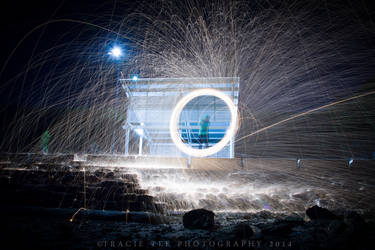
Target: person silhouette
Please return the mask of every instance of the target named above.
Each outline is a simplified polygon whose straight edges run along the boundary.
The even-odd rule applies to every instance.
[[[51,137],[48,130],[46,130],[43,134],[41,138],[42,152],[44,154],[48,154],[48,145],[50,141],[50,137]]]
[[[202,149],[203,145],[204,143],[206,149],[209,145],[208,146],[209,138],[208,133],[210,121],[210,117],[209,115],[205,115],[201,120],[200,122],[199,137],[199,149]]]

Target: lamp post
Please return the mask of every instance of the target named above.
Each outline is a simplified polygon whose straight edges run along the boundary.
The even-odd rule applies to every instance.
[[[120,59],[122,58],[123,54],[122,49],[118,46],[114,46],[110,51],[108,54],[115,60],[117,61],[117,77],[116,86],[115,101],[114,105],[115,109],[115,122],[117,119],[118,114],[117,110],[117,106],[119,91],[119,87],[120,69]],[[116,130],[116,126],[113,131],[112,142],[111,148],[111,152],[113,155],[115,148],[115,144]]]

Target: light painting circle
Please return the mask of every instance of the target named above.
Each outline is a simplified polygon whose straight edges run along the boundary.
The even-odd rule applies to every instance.
[[[170,133],[172,140],[177,147],[183,152],[188,155],[196,157],[203,157],[208,156],[214,154],[218,152],[226,146],[234,135],[236,131],[237,127],[237,109],[234,104],[230,97],[218,90],[214,89],[200,89],[192,92],[183,97],[177,104],[172,113],[170,121]],[[214,146],[203,149],[195,149],[185,145],[181,139],[178,127],[180,115],[184,107],[193,99],[200,96],[213,96],[221,99],[228,107],[231,114],[231,121],[229,126],[224,137],[217,143]]]

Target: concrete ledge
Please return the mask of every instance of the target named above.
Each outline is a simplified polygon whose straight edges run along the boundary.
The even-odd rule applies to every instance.
[[[113,221],[126,222],[130,223],[133,222],[147,224],[165,224],[168,222],[166,217],[162,215],[157,214],[148,212],[130,212],[110,210],[93,210],[89,209],[85,210],[83,209],[78,212],[79,209],[59,208],[30,207],[17,206],[0,206],[0,212],[4,215],[12,215],[33,216],[44,217],[62,217],[69,221],[75,213],[74,220],[96,220]]]
[[[113,155],[115,156],[109,155],[87,155],[87,164],[107,164],[120,165],[124,167],[132,167],[139,168],[137,167],[148,168],[186,168],[188,163],[187,158],[167,157],[159,157],[137,156],[127,156]]]
[[[192,158],[191,161],[191,169],[209,170],[216,171],[225,171],[240,170],[241,168],[241,159],[237,158],[230,159],[216,158]]]

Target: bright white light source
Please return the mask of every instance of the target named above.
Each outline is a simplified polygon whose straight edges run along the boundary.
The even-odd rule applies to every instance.
[[[137,81],[138,80],[138,76],[136,75],[135,74],[132,78],[133,81]]]
[[[143,136],[144,134],[144,130],[140,128],[136,128],[138,129],[135,129],[135,131],[139,136]]]
[[[122,56],[122,51],[120,47],[114,46],[116,47],[113,47],[109,53],[110,55],[116,58],[118,58]]]
[[[227,95],[220,91],[213,89],[200,89],[190,93],[182,98],[177,104],[175,108],[172,113],[170,121],[170,133],[172,140],[179,149],[186,154],[197,157],[203,157],[214,154],[218,152],[227,145],[235,133],[237,129],[237,110],[233,102]],[[195,149],[188,146],[183,143],[180,137],[180,134],[178,130],[178,127],[180,115],[184,107],[193,99],[200,96],[214,96],[218,98],[225,102],[229,109],[231,114],[231,122],[228,128],[224,137],[216,144],[214,146],[203,149]]]

